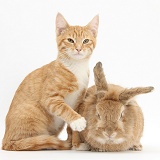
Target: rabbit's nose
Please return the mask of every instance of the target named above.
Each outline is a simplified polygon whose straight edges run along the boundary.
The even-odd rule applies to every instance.
[[[118,134],[116,132],[110,133],[105,132],[104,135],[109,138],[113,138]]]
[[[109,135],[110,138],[114,138],[117,134],[116,132],[113,133]]]

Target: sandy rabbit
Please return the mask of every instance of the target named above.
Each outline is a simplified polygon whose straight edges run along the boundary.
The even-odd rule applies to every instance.
[[[150,92],[155,88],[151,87],[140,87],[127,89],[120,86],[111,84],[107,84],[103,70],[101,62],[96,64],[94,69],[95,85],[89,88],[86,94],[86,96],[78,112],[87,120],[87,126],[85,130],[79,133],[81,137],[78,137],[77,132],[74,132],[72,136],[73,140],[72,143],[74,147],[78,150],[106,151],[115,151],[134,150],[138,150],[138,151],[142,150],[142,146],[140,142],[141,137],[143,132],[144,121],[143,114],[141,109],[133,98],[137,95]]]

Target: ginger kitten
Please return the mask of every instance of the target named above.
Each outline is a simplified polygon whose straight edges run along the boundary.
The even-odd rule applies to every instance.
[[[89,75],[89,60],[94,48],[96,44],[96,38],[98,30],[99,17],[95,16],[89,24],[83,27],[81,26],[70,26],[61,14],[58,12],[56,19],[56,30],[58,51],[58,55],[56,60],[30,73],[22,82],[17,90],[13,99],[8,113],[6,117],[6,129],[2,144],[2,149],[7,150],[30,150],[53,149],[70,149],[70,137],[65,141],[59,140],[58,135],[64,127],[66,121],[74,131],[82,131],[86,126],[86,122],[84,118],[76,112],[74,110],[83,97],[84,94],[88,85]]]

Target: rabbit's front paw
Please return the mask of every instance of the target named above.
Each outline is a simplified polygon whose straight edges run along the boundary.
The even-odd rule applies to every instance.
[[[71,127],[73,131],[79,131],[79,132],[85,129],[86,125],[86,121],[84,117],[82,117],[70,123],[70,127]]]
[[[141,151],[142,149],[142,145],[140,144],[138,145],[133,145],[133,147],[129,149],[132,150],[137,151]]]
[[[77,146],[74,146],[73,145],[72,150],[83,151],[89,151],[90,149],[89,145],[85,143],[81,143]]]

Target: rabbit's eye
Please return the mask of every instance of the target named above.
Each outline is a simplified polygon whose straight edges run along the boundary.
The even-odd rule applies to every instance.
[[[99,119],[101,119],[100,115],[97,113],[98,120]]]
[[[120,120],[123,118],[124,114],[124,112],[122,112],[119,119]]]

